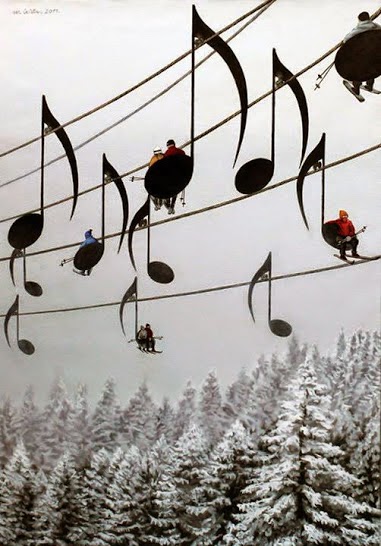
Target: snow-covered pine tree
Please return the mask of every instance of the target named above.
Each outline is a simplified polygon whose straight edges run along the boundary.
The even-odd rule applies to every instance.
[[[145,381],[139,388],[135,395],[131,398],[127,407],[121,414],[120,423],[120,428],[124,441],[127,446],[135,445],[140,449],[144,450],[149,449],[155,440],[157,424],[157,409],[149,393],[147,385]]]
[[[17,413],[9,397],[6,397],[2,402],[0,406],[0,468],[5,466],[11,457],[17,441],[16,435],[17,433]]]
[[[179,402],[175,418],[174,425],[174,439],[177,440],[183,435],[196,420],[196,389],[192,385],[191,381],[188,381],[185,389]]]
[[[13,456],[1,474],[0,479],[0,544],[3,546],[33,546],[38,543],[34,527],[34,511],[37,497],[41,493],[41,489],[38,477],[33,469],[23,444],[19,442],[16,447]]]
[[[222,409],[222,398],[215,369],[208,374],[208,375],[201,388],[199,405],[198,409],[199,419],[199,423],[206,439],[212,446],[222,437],[224,430],[224,417]]]
[[[92,435],[92,448],[94,452],[103,449],[107,449],[112,454],[119,444],[118,431],[118,426],[119,406],[117,400],[115,389],[115,381],[111,378],[106,381],[100,400],[97,403],[92,419],[91,425]]]
[[[82,530],[87,520],[86,507],[83,502],[79,477],[75,469],[74,463],[69,454],[64,454],[50,475],[46,491],[38,500],[35,511],[36,519],[35,523],[37,540],[34,544],[41,546],[69,546],[82,544],[83,534]]]
[[[248,484],[253,473],[253,469],[257,464],[257,449],[252,436],[244,427],[238,419],[228,431],[222,440],[214,449],[210,457],[203,479],[203,486],[206,492],[205,506],[209,511],[212,517],[206,522],[208,531],[208,544],[228,544],[223,538],[228,534],[227,530],[233,522],[233,514],[238,512],[238,504],[243,501],[242,491]]]
[[[87,391],[86,387],[82,385],[78,385],[75,395],[73,410],[69,415],[68,430],[70,441],[69,449],[75,461],[77,468],[84,466],[91,456],[91,426],[89,410],[87,398]]]
[[[42,422],[42,417],[40,411],[35,402],[35,397],[33,388],[30,386],[26,389],[21,406],[18,411],[16,421],[16,428],[17,438],[22,440],[30,460],[38,466],[40,461],[39,458],[40,444],[41,446],[40,438]]]
[[[236,541],[229,543],[244,546],[267,546],[292,544],[296,546],[325,545],[359,546],[377,544],[376,525],[370,521],[374,511],[370,506],[356,501],[354,491],[359,481],[335,462],[340,449],[330,443],[330,430],[332,425],[329,416],[330,399],[324,393],[324,387],[318,384],[309,361],[300,368],[300,375],[291,385],[288,400],[284,402],[276,426],[273,431],[263,437],[263,444],[268,453],[268,462],[257,470],[251,483],[245,490],[246,499],[241,505],[242,514],[237,515],[237,524],[231,528]]]
[[[175,516],[175,529],[179,536],[178,545],[192,546],[191,545],[203,546],[208,544],[208,530],[211,513],[206,503],[207,497],[207,492],[204,485],[205,470],[209,454],[206,441],[200,428],[196,425],[192,425],[190,429],[178,440],[173,449],[174,458],[170,478],[175,490],[175,496],[172,501],[172,505]]]
[[[245,369],[241,369],[238,376],[237,380],[228,387],[226,391],[225,400],[223,404],[223,409],[225,428],[230,427],[238,418],[245,423],[247,419],[247,410],[254,383],[253,377],[248,374]]]
[[[162,405],[159,408],[157,414],[157,422],[155,438],[158,440],[164,435],[168,442],[172,442],[174,437],[174,427],[175,413],[169,401],[168,397],[164,397]]]
[[[70,447],[70,441],[68,423],[72,409],[72,404],[68,396],[65,384],[62,379],[58,379],[52,386],[49,396],[49,400],[42,414],[42,419],[40,440],[41,444],[40,455],[40,463],[43,468],[49,470],[56,465],[58,461]]]

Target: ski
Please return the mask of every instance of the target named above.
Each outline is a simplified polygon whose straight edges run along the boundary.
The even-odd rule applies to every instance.
[[[367,256],[360,255],[351,258],[357,259],[366,260],[370,261],[380,259],[381,256],[380,255],[372,256]]]
[[[372,90],[371,90],[364,85],[361,85],[360,88],[371,93],[377,94],[381,94],[381,91],[373,88]]]
[[[355,264],[355,260],[348,260],[348,258],[344,257],[346,258],[339,256],[341,255],[334,254],[334,256],[350,265],[354,265]]]
[[[346,88],[361,102],[364,102],[365,100],[365,99],[361,94],[357,94],[354,90],[351,84],[347,80],[343,80],[343,83]]]

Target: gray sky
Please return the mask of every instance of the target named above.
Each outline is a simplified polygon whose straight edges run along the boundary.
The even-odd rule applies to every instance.
[[[264,283],[254,288],[255,325],[247,308],[247,287],[200,295],[139,304],[139,322],[150,322],[156,334],[165,337],[158,345],[164,354],[153,356],[141,355],[123,336],[119,326],[118,307],[20,318],[21,337],[29,338],[37,349],[33,356],[22,355],[15,342],[15,318],[10,323],[12,350],[1,335],[1,392],[19,396],[30,382],[43,400],[54,376],[62,374],[70,387],[80,381],[87,383],[94,398],[108,376],[116,378],[120,398],[124,403],[144,378],[156,397],[177,396],[189,378],[197,385],[215,367],[224,386],[233,380],[241,366],[252,367],[260,354],[286,350],[288,340],[275,337],[267,327],[267,287]],[[41,95],[45,93],[51,112],[62,123],[124,91],[191,47],[191,4],[190,0],[10,2],[1,1],[1,151],[39,134]],[[152,259],[167,262],[175,271],[175,282],[166,286],[153,283],[145,273],[146,231],[137,233],[134,240],[141,298],[249,281],[272,250],[273,276],[337,264],[332,251],[320,236],[320,175],[306,178],[304,200],[311,231],[306,231],[296,202],[296,182],[207,213],[152,228]],[[334,0],[278,0],[265,14],[230,43],[245,72],[250,101],[271,88],[271,53],[274,46],[281,61],[295,73],[336,44],[355,24],[359,11],[376,11],[380,1]],[[355,328],[378,328],[380,315],[380,262],[273,283],[273,317],[287,320],[300,340],[318,344],[323,351],[332,347],[340,328],[350,334]],[[77,152],[81,191],[101,182],[102,152],[121,174],[149,160],[153,148],[173,137],[179,145],[189,139],[190,82],[189,78],[154,104]],[[117,256],[117,239],[106,240],[106,253],[89,278],[76,276],[69,265],[59,268],[60,260],[73,254],[71,250],[31,257],[27,262],[29,278],[43,285],[44,296],[34,299],[22,290],[20,264],[16,264],[17,291],[20,295],[20,312],[119,301],[134,277],[126,242]],[[332,56],[300,78],[309,104],[310,132],[307,154],[315,147],[323,131],[327,133],[326,152],[327,163],[379,143],[381,130],[380,97],[368,93],[363,105],[347,92],[334,68],[318,92],[313,90],[317,75],[333,60]],[[187,192],[186,212],[239,196],[234,186],[234,175],[241,164],[255,157],[270,157],[270,99],[249,110],[247,128],[236,170],[232,169],[239,129],[239,117],[195,144],[195,171]],[[367,255],[380,253],[380,155],[379,150],[326,172],[326,219],[337,218],[339,208],[348,210],[355,227],[369,226],[360,239],[360,252]],[[196,72],[196,135],[239,109],[238,94],[225,64],[216,55]],[[38,250],[81,240],[89,226],[100,236],[100,191],[80,197],[75,216],[69,223],[71,203],[46,210],[44,233],[30,250]],[[153,81],[105,109],[67,128],[68,134],[74,146],[133,110],[190,68],[189,57]],[[276,127],[276,168],[272,184],[298,173],[301,131],[296,101],[287,87],[277,94]],[[0,189],[0,218],[22,213],[39,206],[39,174]],[[205,23],[217,31],[255,6],[253,1],[229,0],[202,0],[195,4]],[[0,159],[2,183],[39,165],[40,147],[38,143]],[[71,194],[71,183],[66,159],[45,169],[46,204]],[[117,190],[109,185],[106,190],[106,232],[119,231],[122,220]],[[17,293],[9,278],[9,262],[0,262],[2,314],[6,313]],[[146,196],[142,183],[126,181],[130,204],[130,219]],[[0,224],[1,256],[11,255],[7,235],[11,222]],[[62,151],[57,138],[46,138],[46,158],[53,158]],[[125,318],[128,339],[132,337],[133,307],[126,305]],[[211,49],[203,46],[196,56],[201,59]],[[153,214],[153,220],[167,217],[165,210]]]

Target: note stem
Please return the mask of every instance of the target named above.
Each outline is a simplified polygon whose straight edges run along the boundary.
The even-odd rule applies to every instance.
[[[194,147],[194,130],[195,108],[195,47],[194,24],[194,13],[193,13],[192,20],[192,36],[191,59],[191,115],[190,138],[191,141],[190,146],[190,156],[193,161]],[[196,7],[192,6],[193,12],[194,12],[195,8]]]
[[[325,139],[324,141],[324,151],[322,155],[322,165],[321,169],[322,177],[322,194],[321,201],[321,226],[323,226],[325,221]]]
[[[275,152],[275,99],[276,95],[275,90],[275,49],[273,49],[273,64],[272,87],[272,123],[271,132],[272,130],[271,137],[271,160],[274,166]]]
[[[151,243],[150,238],[151,240],[150,233],[150,215],[151,205],[150,206],[151,200],[152,199],[148,198],[148,205],[147,224],[147,269],[150,263],[150,249]]]
[[[44,163],[45,141],[45,135],[44,130],[45,126],[44,113],[45,96],[43,94],[42,101],[41,127],[41,166],[40,173],[41,171],[40,184],[40,199],[41,215],[43,218],[44,212]]]

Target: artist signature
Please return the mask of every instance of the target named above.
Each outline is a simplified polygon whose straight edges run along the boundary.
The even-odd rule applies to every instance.
[[[30,8],[25,8],[21,9],[16,9],[11,12],[15,15],[38,15],[55,14],[60,13],[60,10],[56,8],[46,8],[42,9]]]

